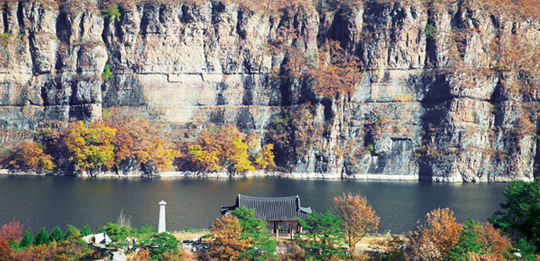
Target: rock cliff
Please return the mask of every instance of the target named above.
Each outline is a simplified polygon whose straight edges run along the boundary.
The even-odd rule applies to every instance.
[[[167,121],[177,128],[193,128],[209,122],[219,124],[230,123],[245,131],[257,132],[265,143],[276,143],[283,136],[294,145],[276,145],[276,156],[279,163],[294,172],[339,174],[343,177],[394,179],[419,179],[445,181],[486,181],[531,180],[540,161],[538,150],[538,50],[540,23],[534,17],[494,7],[483,1],[405,1],[336,1],[326,0],[313,4],[300,1],[278,1],[253,7],[227,1],[212,1],[199,3],[123,2],[119,6],[120,16],[103,13],[100,6],[91,2],[12,1],[4,3],[0,29],[0,116],[1,142],[25,138],[44,121],[99,120],[103,112],[112,107]],[[338,41],[346,54],[358,57],[362,79],[346,97],[333,99],[314,93],[312,81],[304,77],[284,77],[291,65],[291,54],[293,49],[305,60],[320,60],[321,43],[328,40]],[[106,65],[110,65],[111,77],[102,77]]]

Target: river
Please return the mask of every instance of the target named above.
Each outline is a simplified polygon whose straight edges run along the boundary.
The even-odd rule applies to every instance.
[[[108,222],[115,222],[121,210],[132,217],[132,226],[137,227],[147,224],[157,228],[160,200],[166,201],[167,230],[182,230],[188,228],[209,228],[220,215],[219,209],[221,205],[234,205],[237,194],[266,197],[288,196],[299,194],[303,207],[310,207],[316,211],[324,211],[333,205],[332,198],[346,192],[359,193],[365,196],[380,218],[379,232],[390,231],[394,233],[402,233],[413,229],[416,221],[423,218],[427,212],[437,208],[451,208],[459,222],[463,223],[468,217],[483,222],[499,208],[498,204],[504,201],[503,191],[510,183],[461,183],[457,184],[418,182],[363,181],[353,180],[303,180],[272,178],[259,178],[228,180],[218,179],[86,179],[67,177],[18,176],[0,176],[0,224],[18,220],[26,228],[30,226],[35,234],[43,226],[50,232],[56,225],[65,231],[67,223],[82,228],[86,223],[93,229]]]

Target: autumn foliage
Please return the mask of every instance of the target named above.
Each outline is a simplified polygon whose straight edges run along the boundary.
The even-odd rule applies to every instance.
[[[445,260],[452,248],[457,244],[459,232],[463,226],[455,222],[455,218],[452,211],[447,208],[443,209],[436,209],[427,214],[424,221],[418,221],[414,230],[407,235],[409,242],[407,251],[412,260]]]
[[[348,238],[349,249],[354,249],[355,245],[368,233],[377,229],[380,219],[370,205],[369,206],[366,198],[360,195],[353,195],[352,193],[344,194],[340,197],[335,197],[333,200],[337,215],[341,216]]]
[[[196,140],[189,140],[181,139],[163,130],[163,124],[140,118],[131,118],[123,119],[106,117],[105,121],[98,121],[87,124],[80,121],[62,125],[48,124],[35,133],[35,141],[30,140],[17,144],[9,144],[0,152],[0,166],[4,168],[47,171],[58,169],[79,172],[83,171],[95,176],[98,172],[111,171],[118,173],[132,171],[141,171],[147,174],[152,174],[159,171],[175,169],[199,171],[218,171],[222,170],[234,172],[251,171],[258,169],[269,169],[274,167],[273,144],[259,145],[258,136],[253,133],[248,135],[239,131],[234,125],[227,124],[220,127],[210,126],[202,131]]]
[[[240,259],[241,254],[247,252],[251,246],[251,239],[241,239],[240,237],[242,230],[239,220],[235,216],[229,215],[224,215],[221,220],[217,218],[211,229],[213,236],[210,241],[209,251],[201,253],[200,259],[205,260],[236,260]]]
[[[192,144],[187,146],[187,150],[182,154],[186,155],[182,161],[182,165],[194,170],[201,171],[214,171],[227,170],[232,172],[243,171],[253,171],[256,169],[264,169],[274,165],[273,144],[268,144],[259,151],[250,155],[259,145],[257,135],[253,133],[249,135],[241,132],[234,126],[229,123],[220,127],[216,127],[210,126],[208,129],[201,131],[199,138]]]
[[[21,143],[16,145],[11,148],[7,152],[0,156],[0,162],[8,168],[13,169],[29,169],[34,170],[45,171],[52,170],[55,166],[50,155],[48,155],[43,152],[42,145],[30,140],[26,140]]]
[[[361,63],[356,56],[347,55],[340,45],[337,41],[329,41],[324,45],[323,45],[319,53],[319,67],[311,73],[316,76],[316,83],[314,87],[314,92],[324,97],[333,98],[339,100],[345,98],[353,92],[357,83],[362,79],[363,73],[361,70]]]
[[[82,121],[71,123],[68,128],[64,130],[65,134],[64,141],[69,151],[70,156],[68,160],[74,163],[75,170],[89,171],[105,169],[108,169],[112,167],[114,163],[114,147],[111,143],[112,139],[116,134],[116,130],[106,126],[99,122],[92,123],[88,129]]]
[[[17,220],[17,222],[11,222],[2,226],[0,230],[0,260],[15,260],[13,256],[13,252],[12,245],[16,243],[21,239],[22,231],[22,227]]]

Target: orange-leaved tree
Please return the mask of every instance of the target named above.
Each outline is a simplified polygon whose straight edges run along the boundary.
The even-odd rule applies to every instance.
[[[152,173],[156,170],[164,170],[173,169],[173,160],[181,154],[178,151],[170,148],[171,143],[161,137],[163,131],[158,127],[156,127],[157,123],[141,118],[130,118],[126,119],[108,119],[103,123],[112,128],[116,129],[116,136],[111,140],[114,147],[115,157],[114,162],[114,166],[117,170],[128,169],[135,167],[148,173]]]
[[[345,227],[348,238],[349,249],[354,249],[355,245],[369,232],[377,229],[380,219],[372,208],[368,203],[365,197],[360,195],[353,195],[352,193],[344,194],[340,197],[336,197],[333,199],[335,208],[338,215],[342,217],[343,223]]]
[[[51,170],[55,167],[52,156],[44,153],[43,150],[42,145],[35,142],[31,140],[26,140],[21,143],[16,145],[9,150],[6,156],[3,160],[2,165],[10,169],[29,169],[45,171],[46,170]]]
[[[116,134],[116,129],[108,127],[99,122],[93,122],[88,129],[81,120],[70,124],[68,128],[66,128],[66,134],[64,137],[64,141],[70,153],[69,161],[74,162],[75,169],[84,171],[87,170],[91,171],[98,170],[102,168],[111,168],[114,164],[114,147],[112,144],[112,138],[114,138]]]
[[[252,245],[251,238],[243,239],[240,238],[242,231],[243,230],[237,217],[228,214],[223,216],[221,220],[217,218],[211,229],[213,233],[210,243],[209,251],[201,253],[200,258],[203,260],[237,260],[240,258],[240,254],[248,251]]]
[[[436,209],[427,214],[424,221],[418,221],[414,230],[408,233],[407,236],[409,243],[407,250],[407,254],[413,260],[444,260],[448,256],[450,251],[458,242],[459,231],[462,229],[462,225],[455,222],[455,218],[452,211],[450,211],[448,207],[444,209]]]

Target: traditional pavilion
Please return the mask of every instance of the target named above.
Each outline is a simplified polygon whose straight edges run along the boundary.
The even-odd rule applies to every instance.
[[[286,197],[252,197],[239,194],[236,200],[236,204],[232,206],[222,206],[220,210],[223,215],[230,211],[244,206],[250,209],[252,208],[256,209],[255,218],[263,220],[269,223],[274,223],[273,231],[278,238],[278,229],[280,223],[284,223],[289,224],[291,236],[292,237],[295,225],[301,232],[301,228],[296,218],[305,218],[307,213],[312,213],[312,210],[308,207],[301,207],[300,203],[300,199],[298,195]]]

